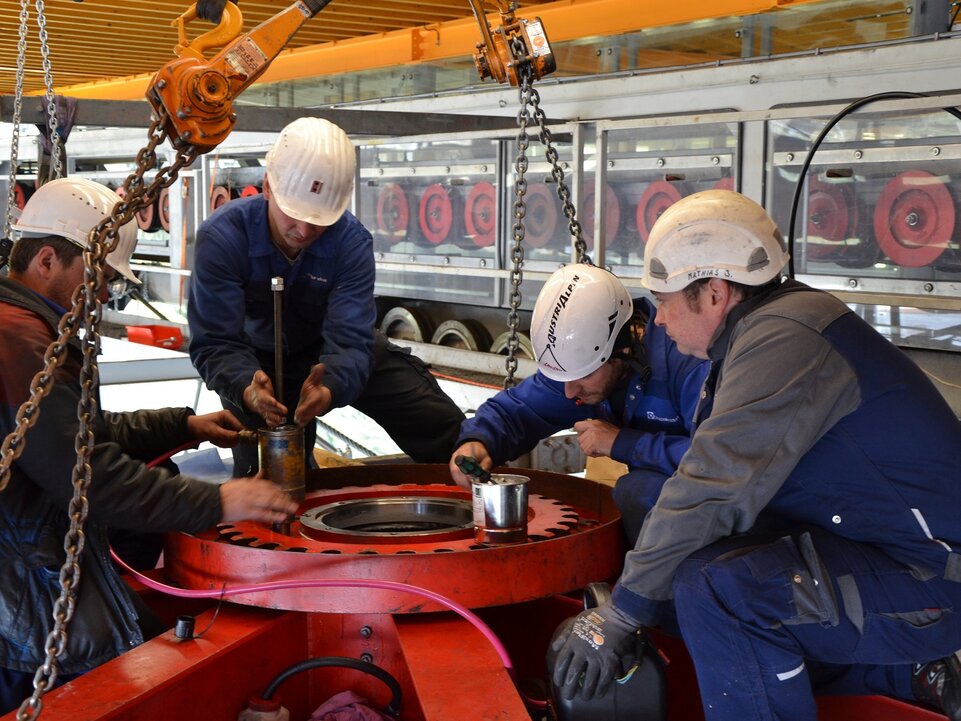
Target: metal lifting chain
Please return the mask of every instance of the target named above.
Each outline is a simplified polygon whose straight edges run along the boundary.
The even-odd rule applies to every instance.
[[[515,198],[512,208],[513,223],[512,228],[511,265],[508,323],[507,357],[504,387],[508,388],[514,386],[514,376],[518,367],[517,352],[520,344],[517,333],[518,313],[521,303],[522,266],[524,259],[523,241],[525,237],[524,219],[526,215],[525,197],[527,189],[526,172],[529,164],[526,154],[529,144],[528,127],[533,119],[529,107],[533,107],[533,118],[538,124],[540,131],[540,139],[545,148],[545,156],[551,165],[551,174],[557,186],[557,192],[562,203],[576,255],[576,262],[591,264],[591,260],[587,253],[587,248],[571,197],[550,131],[547,127],[545,114],[540,106],[539,93],[533,87],[533,71],[529,63],[524,63],[518,68],[520,109],[518,119],[517,153],[515,159]],[[522,38],[516,37],[511,41],[514,57],[524,57],[527,51]]]
[[[25,433],[37,422],[40,402],[51,390],[55,371],[65,359],[69,340],[74,337],[82,323],[83,362],[80,375],[81,399],[78,408],[79,426],[75,441],[77,461],[72,474],[74,492],[69,506],[70,528],[63,543],[68,556],[60,572],[61,593],[54,605],[54,627],[48,635],[45,646],[46,658],[34,676],[34,694],[19,707],[17,721],[33,721],[42,712],[42,695],[55,684],[58,674],[57,659],[66,649],[68,624],[74,612],[77,589],[80,579],[80,563],[85,541],[83,530],[88,513],[87,490],[91,481],[91,455],[94,444],[93,423],[97,412],[96,397],[99,382],[96,360],[99,351],[101,306],[98,296],[104,281],[105,258],[116,246],[121,226],[130,221],[139,210],[153,203],[161,190],[174,182],[182,168],[193,163],[199,153],[192,145],[178,149],[175,161],[159,170],[150,185],[144,185],[143,174],[157,166],[156,147],[168,138],[164,113],[148,129],[148,144],[138,152],[136,170],[124,181],[125,199],[114,207],[110,215],[92,230],[84,256],[85,266],[84,283],[74,291],[71,309],[62,319],[58,329],[59,337],[46,348],[43,369],[32,378],[29,399],[18,409],[14,429],[4,440],[0,450],[0,493],[9,483],[12,462],[23,452]]]
[[[49,52],[44,3],[43,0],[36,0],[35,5],[37,12],[38,33],[44,73],[45,91],[45,99],[47,104],[48,120],[48,126],[50,131],[51,155],[55,179],[63,177],[60,147],[60,140],[57,128],[56,108]]]
[[[23,86],[27,40],[27,29],[29,21],[29,0],[21,0],[21,4],[16,81],[12,121],[12,134],[8,188],[7,206],[3,230],[3,237],[10,239],[16,198],[15,193],[19,143],[19,130],[22,111]]]
[[[524,199],[527,189],[526,173],[528,166],[526,152],[529,146],[528,126],[531,121],[531,116],[528,108],[532,91],[532,69],[526,64],[519,68],[519,94],[521,107],[518,116],[519,131],[517,137],[517,153],[515,157],[515,199],[512,206],[512,234],[510,283],[511,287],[509,299],[508,328],[506,374],[503,387],[508,388],[514,386],[514,376],[518,366],[517,353],[519,346],[518,329],[518,313],[521,303],[522,266],[524,259],[523,241],[525,236],[524,218],[526,214],[526,204]]]
[[[540,128],[540,139],[545,148],[545,156],[551,165],[551,174],[557,186],[557,193],[562,203],[564,214],[567,218],[569,231],[575,251],[576,262],[592,264],[591,258],[587,254],[587,247],[586,242],[582,236],[582,229],[576,218],[576,211],[571,199],[571,193],[564,179],[564,172],[558,160],[558,153],[553,144],[553,137],[546,124],[546,116],[539,104],[540,100],[538,91],[532,88],[530,92],[530,101],[534,109],[533,115]]]

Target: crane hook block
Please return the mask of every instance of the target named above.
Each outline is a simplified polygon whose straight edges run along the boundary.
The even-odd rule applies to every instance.
[[[173,23],[178,26],[180,41],[175,49],[178,57],[170,61],[155,74],[147,90],[147,97],[158,118],[164,119],[164,128],[175,148],[192,147],[202,154],[216,148],[231,132],[237,120],[232,105],[237,96],[260,76],[306,21],[318,14],[332,0],[299,0],[246,33],[238,34],[243,21],[240,12],[233,3],[227,3],[220,25],[189,43],[183,25],[197,17],[195,3]],[[203,50],[223,45],[222,49],[210,59],[204,57]]]

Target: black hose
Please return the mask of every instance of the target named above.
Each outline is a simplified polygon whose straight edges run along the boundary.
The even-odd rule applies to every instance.
[[[816,138],[801,168],[794,195],[788,229],[789,277],[794,278],[794,262],[795,224],[799,202],[806,175],[815,153],[827,135],[837,123],[852,112],[868,104],[883,100],[924,98],[929,96],[924,94],[898,91],[879,93],[859,99],[843,109],[830,120]],[[955,108],[944,107],[944,111],[961,120],[961,113]]]
[[[389,715],[395,716],[399,714],[402,698],[402,690],[397,680],[388,672],[380,667],[368,662],[346,657],[327,656],[308,659],[297,663],[289,667],[276,676],[267,686],[262,696],[265,700],[269,700],[283,682],[295,674],[316,668],[331,667],[338,667],[354,669],[372,676],[382,681],[390,689],[392,696],[390,701],[383,711]]]

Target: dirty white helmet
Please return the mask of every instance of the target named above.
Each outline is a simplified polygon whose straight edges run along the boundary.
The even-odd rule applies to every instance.
[[[727,190],[709,190],[690,195],[675,203],[663,213],[653,226],[645,248],[643,285],[652,291],[667,293],[677,291],[702,278],[718,278],[752,286],[762,285],[780,274],[789,259],[778,228],[762,206],[742,194]]]
[[[60,236],[83,248],[87,248],[89,232],[108,216],[121,198],[116,192],[101,184],[84,178],[67,177],[49,181],[36,190],[24,207],[19,219],[11,227],[23,237]],[[117,245],[106,257],[106,262],[129,281],[140,284],[130,267],[129,261],[137,242],[137,228],[135,223],[128,222],[119,229]]]
[[[535,303],[531,327],[531,338],[539,370],[550,379],[563,382],[578,380],[592,373],[610,359],[617,334],[633,313],[633,304],[627,289],[614,275],[598,267],[584,264],[572,264],[555,271],[542,288]]]
[[[330,226],[342,216],[349,203],[353,188],[356,159],[354,148],[346,133],[338,126],[324,119],[304,116],[292,122],[284,128],[266,156],[266,173],[272,199],[286,215],[297,220],[321,226]]]

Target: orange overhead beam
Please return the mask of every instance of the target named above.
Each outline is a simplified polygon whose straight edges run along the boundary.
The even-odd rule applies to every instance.
[[[481,37],[476,21],[471,16],[457,20],[300,48],[281,53],[257,83],[267,83],[443,60],[470,56]],[[611,36],[659,26],[674,25],[704,19],[759,14],[787,7],[813,3],[822,0],[724,0],[677,2],[672,3],[661,0],[561,0],[529,8],[516,14],[522,17],[540,16],[552,44],[594,36]],[[143,98],[151,75],[140,75],[103,81],[59,87],[57,93],[79,98],[125,100]],[[488,17],[495,30],[501,22],[497,14]]]

